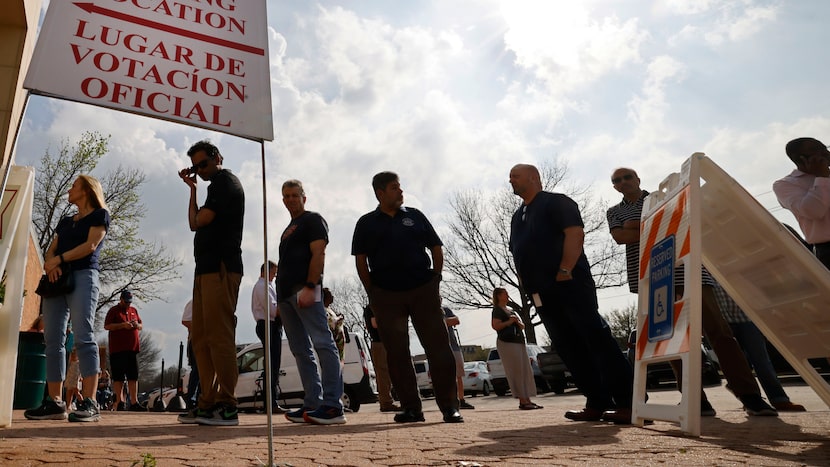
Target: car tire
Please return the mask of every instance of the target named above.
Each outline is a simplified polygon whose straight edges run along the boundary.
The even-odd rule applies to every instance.
[[[355,413],[359,411],[361,405],[359,399],[352,389],[347,387],[344,393],[341,397],[341,401],[343,405],[344,409],[348,409]]]
[[[489,396],[490,394],[490,386],[488,382],[486,381],[484,381],[482,385],[482,396]]]

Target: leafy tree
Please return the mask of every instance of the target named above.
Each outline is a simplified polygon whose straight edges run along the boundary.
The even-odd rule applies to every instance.
[[[441,293],[450,302],[465,308],[490,308],[493,288],[506,287],[510,293],[509,306],[517,310],[525,323],[528,342],[536,343],[535,326],[541,324],[534,310],[530,299],[521,287],[509,248],[510,220],[520,201],[509,188],[492,193],[483,193],[477,190],[454,193],[450,200],[453,213],[448,223],[450,235],[445,243],[445,269],[447,273]],[[566,193],[579,204],[585,231],[584,247],[598,288],[617,286],[623,284],[625,267],[621,250],[612,240],[606,229],[606,204],[594,200],[586,187],[581,187],[566,182],[567,166],[554,161],[539,167],[544,190]]]
[[[36,174],[33,214],[33,222],[37,240],[42,252],[47,250],[54,236],[54,229],[61,218],[74,214],[76,208],[68,202],[66,194],[74,181],[80,174],[91,174],[101,181],[111,218],[110,227],[99,259],[101,287],[96,314],[96,325],[99,330],[102,325],[102,310],[107,310],[118,301],[120,290],[130,288],[135,296],[146,302],[162,298],[164,285],[179,277],[177,270],[180,262],[171,255],[163,244],[146,241],[139,236],[138,227],[147,210],[141,202],[140,191],[146,179],[145,174],[139,169],[118,167],[100,176],[94,173],[99,161],[108,151],[109,136],[105,137],[95,132],[85,132],[77,142],[63,141],[56,156],[47,150],[40,160],[40,169]]]

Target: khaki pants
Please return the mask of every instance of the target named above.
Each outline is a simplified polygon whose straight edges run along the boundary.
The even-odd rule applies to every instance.
[[[371,342],[371,352],[377,379],[378,397],[381,409],[387,409],[393,406],[394,402],[391,392],[392,388],[387,360],[387,353],[383,342]]]
[[[237,303],[241,274],[227,272],[223,263],[220,272],[197,275],[194,280],[193,297],[193,317],[191,333],[192,345],[200,375],[201,390],[198,402],[199,409],[207,410],[219,403],[236,407],[237,403],[234,393],[238,378],[238,371],[235,346],[235,330],[236,322],[235,311]]]

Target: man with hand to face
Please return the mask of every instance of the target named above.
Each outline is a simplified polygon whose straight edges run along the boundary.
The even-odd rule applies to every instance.
[[[234,393],[238,378],[235,341],[236,311],[239,288],[243,272],[241,249],[245,204],[244,190],[238,178],[228,170],[222,167],[223,157],[216,146],[205,140],[196,143],[187,151],[193,167],[179,171],[179,176],[189,188],[188,219],[190,230],[195,232],[194,241],[195,272],[193,288],[192,307],[191,341],[202,383],[196,408],[178,417],[179,423],[223,426],[238,425],[237,400]],[[200,208],[197,203],[197,177],[209,182],[205,204]]]
[[[792,212],[799,224],[807,242],[814,245],[814,253],[823,264],[830,269],[830,152],[823,143],[813,138],[804,137],[792,140],[785,146],[786,153],[797,167],[790,174],[774,183],[773,188],[780,205]]]

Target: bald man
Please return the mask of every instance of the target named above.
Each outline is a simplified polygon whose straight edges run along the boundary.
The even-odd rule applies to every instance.
[[[523,202],[513,215],[511,224],[510,247],[523,289],[530,297],[558,352],[571,373],[578,387],[587,398],[585,408],[567,411],[564,417],[577,421],[607,421],[619,424],[630,424],[633,392],[633,373],[604,319],[599,314],[595,285],[587,258],[583,250],[584,226],[577,204],[565,195],[543,191],[538,170],[533,165],[519,164],[510,170],[510,185]]]

